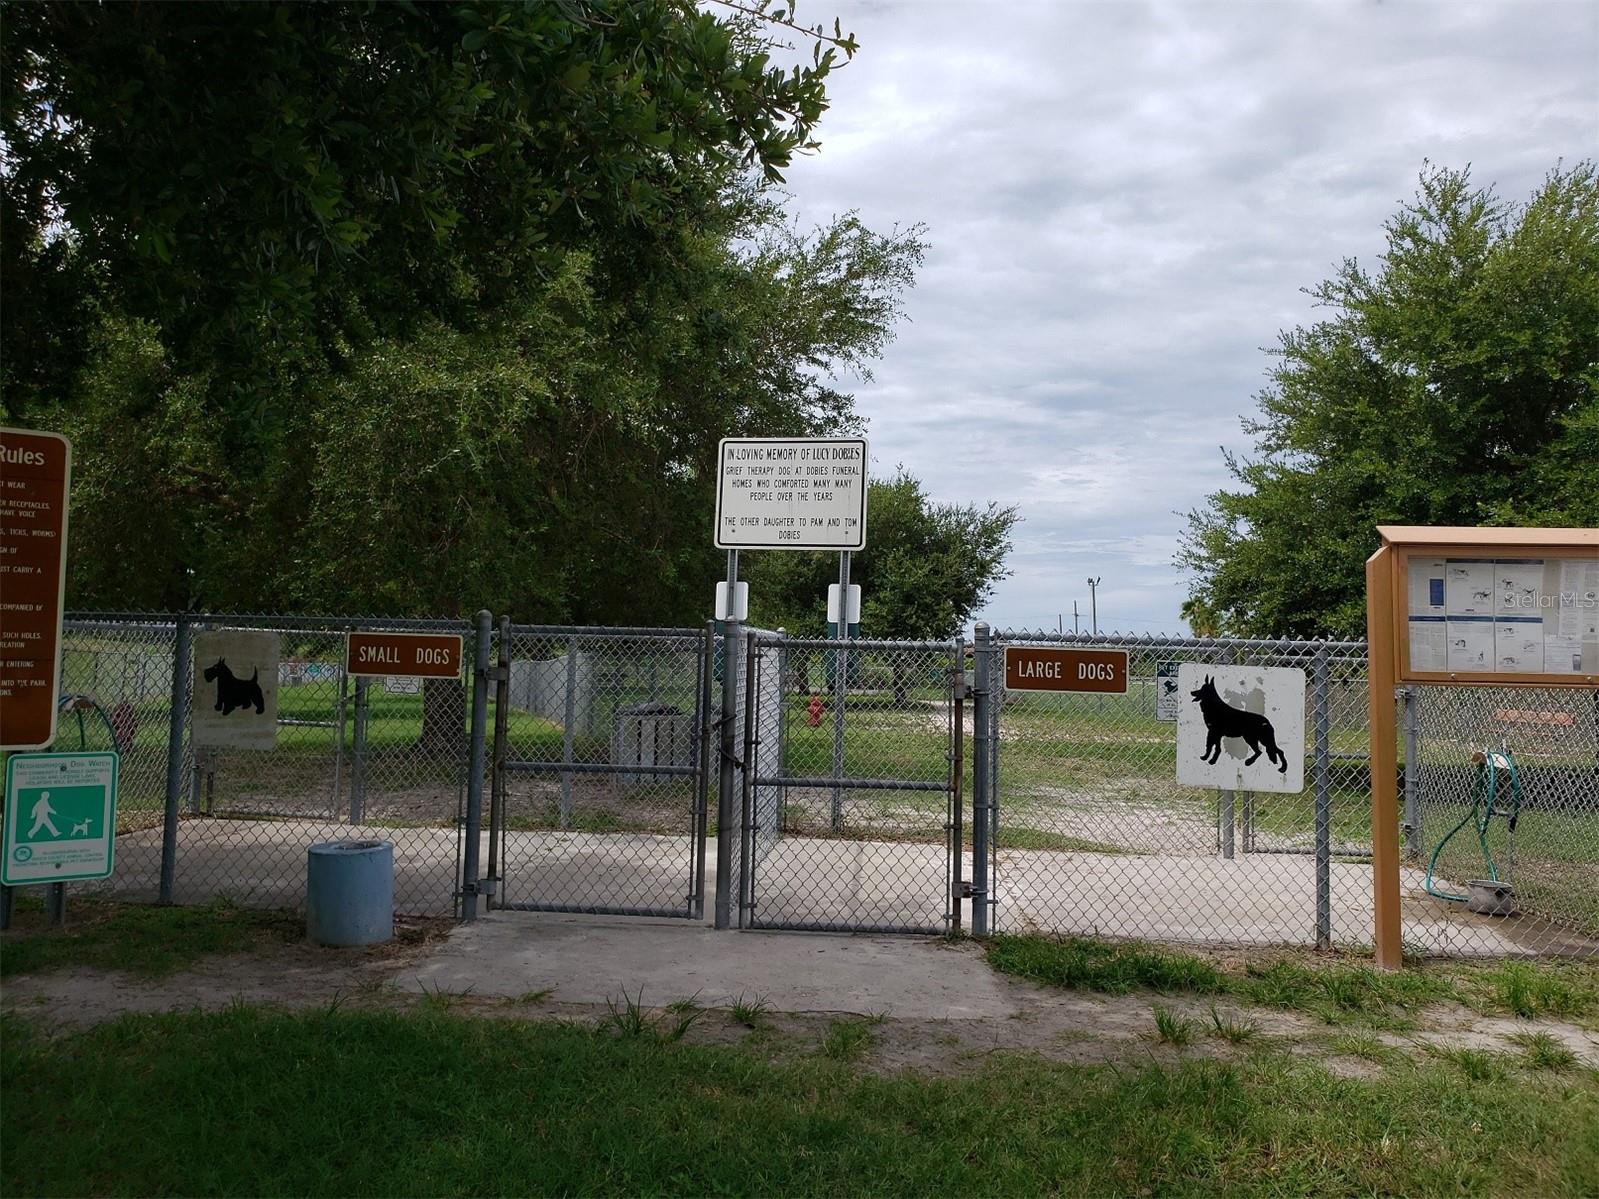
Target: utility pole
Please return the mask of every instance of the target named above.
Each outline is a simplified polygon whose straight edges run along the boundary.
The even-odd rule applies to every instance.
[[[1099,634],[1097,619],[1097,586],[1102,582],[1102,577],[1094,577],[1086,579],[1091,592],[1091,621],[1092,633],[1096,638]]]
[[[1074,600],[1073,609],[1074,607],[1074,636],[1080,633],[1078,602]]]

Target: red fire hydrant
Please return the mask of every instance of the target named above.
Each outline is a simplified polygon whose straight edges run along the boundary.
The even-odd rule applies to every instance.
[[[823,702],[819,696],[813,694],[807,704],[808,720],[809,727],[815,728],[820,725],[824,707]]]

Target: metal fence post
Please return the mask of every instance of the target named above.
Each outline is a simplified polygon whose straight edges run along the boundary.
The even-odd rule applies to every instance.
[[[336,737],[334,751],[333,781],[332,792],[332,807],[335,817],[340,807],[345,743],[347,690],[349,678],[345,662],[341,661],[338,668],[339,691],[336,707]]]
[[[746,685],[743,719],[743,741],[740,804],[740,860],[738,898],[740,927],[752,927],[754,923],[754,899],[753,886],[754,848],[760,836],[756,807],[758,799],[754,782],[759,770],[758,710],[762,696],[761,663],[765,652],[757,647],[756,634],[746,634],[744,654]]]
[[[1406,854],[1410,859],[1420,858],[1422,836],[1419,798],[1421,777],[1419,705],[1421,697],[1419,688],[1407,687],[1402,690],[1403,702],[1403,723],[1405,742],[1403,826]]]
[[[703,920],[705,893],[705,857],[710,769],[712,758],[712,693],[715,647],[715,621],[706,624],[700,647],[700,659],[697,677],[696,714],[698,723],[696,747],[695,808],[691,853],[691,918]]]
[[[737,814],[734,791],[737,785],[737,730],[735,724],[735,710],[738,698],[739,650],[741,640],[738,631],[736,592],[738,550],[728,550],[728,609],[723,625],[722,648],[722,699],[719,776],[716,885],[713,926],[718,929],[730,928],[732,903],[733,839]]]
[[[949,809],[949,893],[947,917],[950,929],[958,934],[962,926],[961,904],[963,888],[963,863],[964,843],[963,812],[965,699],[967,695],[964,673],[965,645],[963,636],[957,635],[952,642],[949,686],[951,725],[951,739],[949,748],[951,789]]]
[[[1328,653],[1325,647],[1318,647],[1312,665],[1315,811],[1314,822],[1315,850],[1315,899],[1316,943],[1318,948],[1330,948],[1332,939],[1330,893],[1330,805],[1331,801],[1329,736]]]
[[[190,624],[187,614],[179,614],[177,618],[171,687],[162,845],[158,900],[165,905],[173,902],[180,800],[183,785],[183,751],[189,692]]]
[[[989,812],[992,780],[989,770],[991,744],[989,738],[992,715],[992,646],[990,625],[980,622],[974,626],[973,747],[973,852],[971,898],[971,927],[974,936],[987,936],[989,931]]]
[[[511,648],[511,624],[509,616],[502,616],[499,624],[495,678],[495,705],[494,748],[491,779],[487,877],[485,889],[485,910],[493,907],[503,873],[501,865],[501,835],[505,820],[506,786],[505,764],[508,751],[508,727],[510,700]]]
[[[570,765],[574,760],[574,730],[576,702],[578,640],[575,635],[568,639],[565,681],[563,728],[563,763]],[[559,808],[559,827],[563,829],[569,827],[572,803],[571,793],[572,777],[571,772],[563,772],[561,776]]]
[[[492,615],[487,609],[477,613],[471,720],[471,733],[465,821],[465,845],[462,859],[461,916],[464,921],[475,920],[478,914],[480,842],[486,751],[486,728]]]
[[[833,776],[835,780],[845,776],[845,710],[848,682],[849,601],[851,556],[848,550],[840,552],[840,602],[837,629],[840,646],[834,650],[835,679],[833,733]],[[831,829],[836,834],[843,831],[843,789],[835,782],[831,795]]]
[[[369,678],[363,675],[355,678],[355,709],[353,733],[349,819],[350,825],[361,825],[365,819],[366,779],[366,761]]]

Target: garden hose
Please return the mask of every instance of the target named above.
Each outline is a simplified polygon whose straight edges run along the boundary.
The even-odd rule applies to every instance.
[[[63,693],[58,702],[58,710],[63,716],[69,713],[76,714],[79,744],[77,749],[81,751],[88,749],[88,739],[85,724],[85,712],[92,712],[98,715],[111,745],[117,752],[122,750],[116,731],[109,717],[97,701],[87,695]],[[51,752],[63,752],[54,743]],[[57,742],[62,739],[58,729]]]
[[[1495,883],[1501,881],[1487,839],[1487,833],[1496,812],[1499,784],[1498,772],[1502,770],[1509,781],[1510,804],[1506,812],[1510,847],[1513,853],[1513,840],[1522,802],[1522,790],[1518,770],[1513,756],[1508,749],[1482,751],[1473,755],[1480,767],[1472,792],[1472,805],[1464,817],[1438,842],[1429,859],[1424,884],[1427,893],[1441,899],[1463,903],[1469,896],[1443,890],[1436,886],[1434,879],[1435,866],[1446,845],[1467,823],[1474,823],[1487,871],[1487,878]]]

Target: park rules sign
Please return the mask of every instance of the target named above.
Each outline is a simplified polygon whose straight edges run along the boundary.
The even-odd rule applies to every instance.
[[[784,549],[858,551],[865,547],[868,447],[866,439],[779,439],[731,438],[720,441],[715,546],[726,549]]]
[[[0,428],[0,749],[34,749],[48,747],[55,738],[60,657],[60,636],[65,588],[65,564],[71,448],[66,438],[54,433]]]

